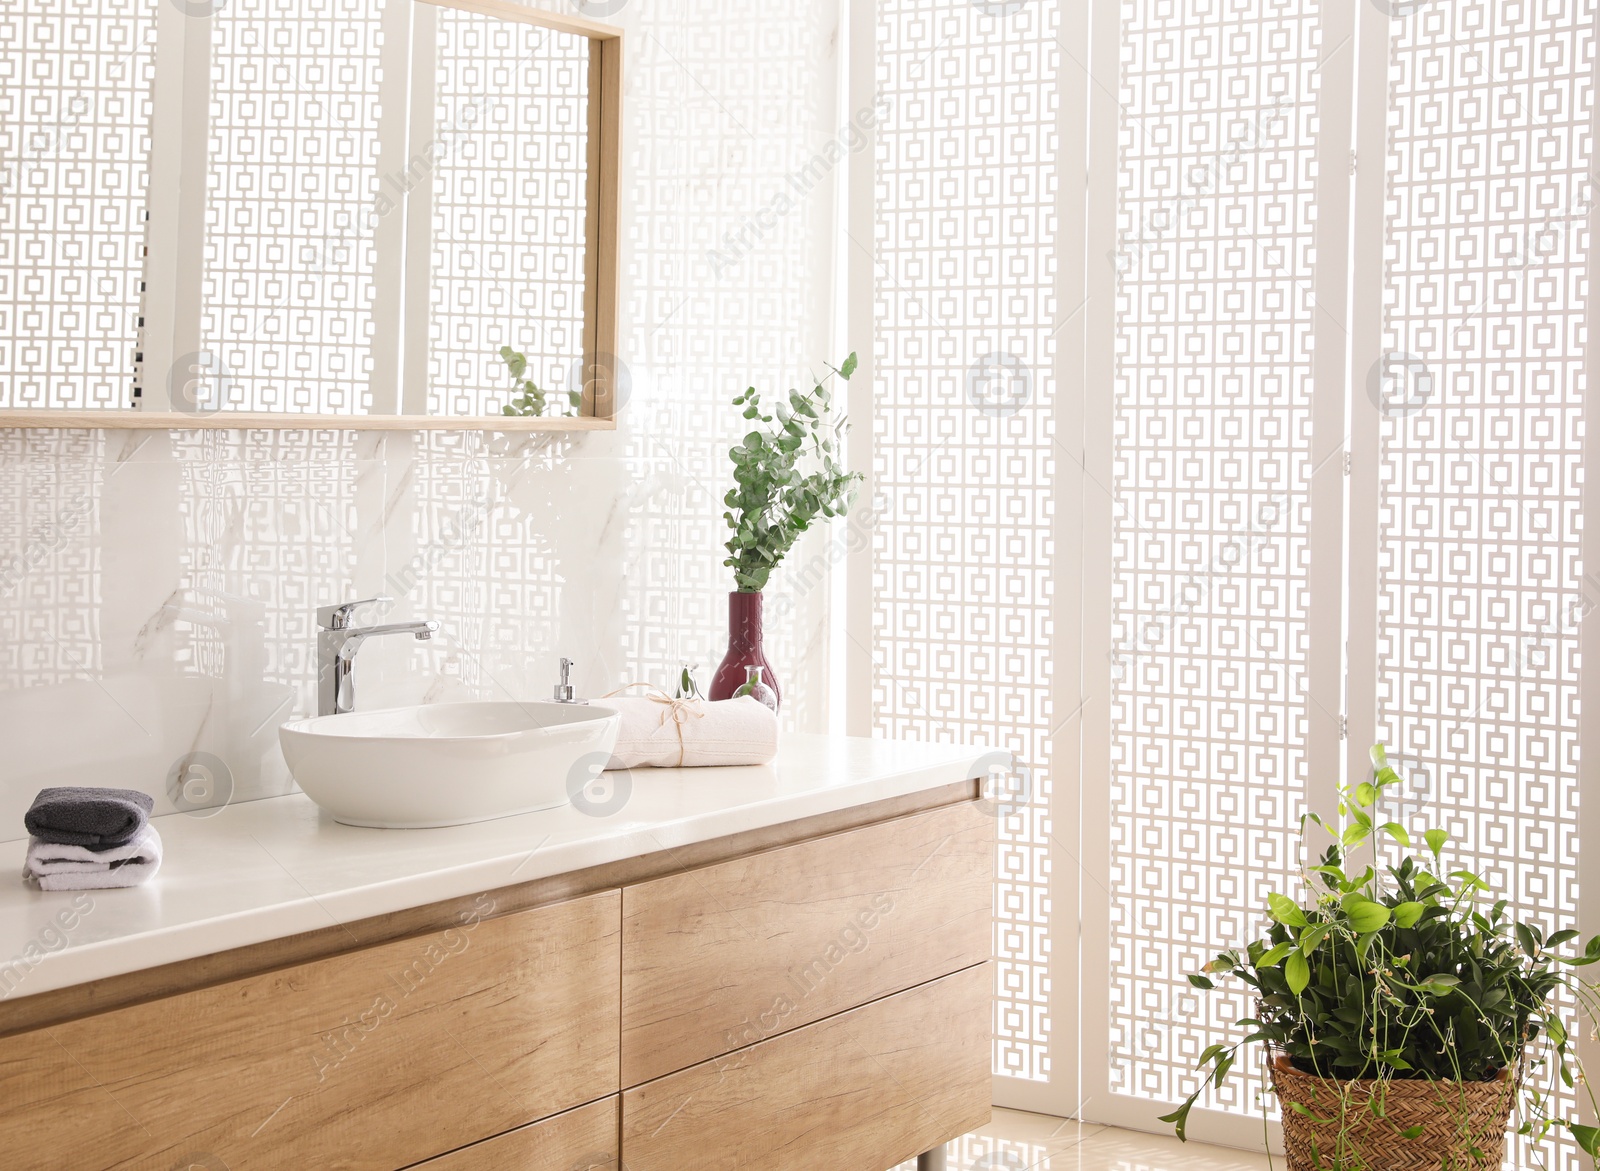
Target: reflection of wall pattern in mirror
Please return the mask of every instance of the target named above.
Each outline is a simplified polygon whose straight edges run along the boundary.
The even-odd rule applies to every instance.
[[[1579,633],[1595,578],[1580,562],[1582,480],[1597,469],[1583,466],[1585,380],[1596,375],[1585,345],[1593,199],[1594,5],[1576,0],[1537,5],[1461,1],[1424,5],[1392,27],[1385,351],[1407,354],[1417,375],[1401,399],[1415,408],[1383,411],[1379,530],[1378,731],[1409,775],[1410,831],[1442,824],[1455,839],[1446,861],[1475,870],[1522,916],[1551,931],[1579,927],[1580,766],[1578,737]],[[1513,1133],[1507,1168],[1589,1166],[1570,1138],[1538,1145]],[[1583,1096],[1548,1080],[1552,1114],[1576,1118]],[[1564,1003],[1569,1031],[1579,1036],[1576,1004]]]
[[[260,634],[265,643],[259,680],[295,688],[294,716],[315,714],[315,607],[347,597],[354,577],[355,551],[359,544],[354,496],[363,466],[357,462],[361,433],[335,430],[297,431],[173,431],[173,459],[181,470],[179,505],[185,531],[177,571],[185,591],[211,591],[253,599],[265,608]],[[183,657],[204,657],[204,644],[218,638],[201,626],[189,625],[176,652]],[[227,641],[236,654],[255,654],[252,630],[231,630]],[[223,659],[224,673],[238,672],[240,664]],[[239,617],[220,605],[218,611],[237,624]],[[257,679],[236,679],[238,687],[250,687]]]
[[[1247,0],[1210,10],[1154,0],[1123,4],[1119,178],[1113,510],[1109,1017],[1111,1092],[1146,1101],[1178,1101],[1196,1087],[1195,1060],[1206,1045],[1243,1034],[1232,1025],[1254,1007],[1233,989],[1201,996],[1185,980],[1217,951],[1248,939],[1269,891],[1290,888],[1300,860],[1295,827],[1307,797],[1305,664],[1308,629],[1312,298],[1310,294],[1319,57],[1320,5]],[[1246,1115],[1258,1109],[1253,1077],[1237,1077],[1200,1098],[1201,1106]]]
[[[996,938],[995,1073],[1038,1081],[1049,1079],[1050,815],[1052,730],[1051,694],[1050,499],[1057,463],[1052,445],[1056,76],[1060,67],[1058,3],[1045,0],[1014,13],[989,14],[967,0],[888,0],[879,9],[876,72],[885,112],[876,149],[878,187],[874,448],[875,488],[891,509],[874,534],[872,702],[877,733],[892,737],[989,743],[1010,749],[1024,767],[1006,781],[1009,812],[1000,818]]]
[[[332,0],[304,0],[290,7],[267,0],[232,0],[212,17],[211,103],[201,345],[218,356],[229,409],[305,413],[364,414],[372,410],[370,386],[374,246],[372,214],[377,187],[380,3],[353,6]]]
[[[11,430],[0,432],[0,495],[9,505],[0,511],[0,692],[14,692],[96,676],[101,666],[98,609],[103,582],[96,536],[106,433],[86,430]]]
[[[667,682],[682,661],[697,662],[706,684],[727,646],[723,496],[732,483],[727,449],[745,430],[729,399],[747,384],[773,389],[795,385],[829,356],[832,177],[825,174],[808,200],[762,229],[753,218],[798,175],[837,128],[833,102],[836,63],[831,57],[837,9],[826,3],[785,0],[652,0],[630,33],[626,103],[622,354],[633,369],[635,395],[625,409],[628,451],[639,486],[631,504],[634,536],[624,598],[624,678]],[[769,583],[767,646],[785,689],[784,726],[819,731],[827,712],[826,584],[807,589],[801,575],[843,535],[837,531],[803,542]]]
[[[509,379],[498,351],[507,344],[529,356],[529,376],[546,392],[574,390],[573,368],[583,355],[585,222],[587,172],[589,43],[584,37],[442,7],[438,11],[435,127],[438,156],[433,172],[428,415],[496,415],[509,399]]]
[[[26,407],[126,408],[133,405],[149,138],[156,0],[7,0],[0,4],[0,47],[10,68],[0,74],[0,328],[0,409]]]
[[[407,645],[414,675],[428,680],[429,698],[512,700],[548,698],[550,676],[539,677],[536,665],[545,665],[560,643],[558,628],[562,614],[557,538],[545,519],[543,498],[532,514],[510,498],[509,482],[550,460],[541,438],[524,438],[516,445],[523,458],[497,458],[484,435],[468,432],[425,432],[417,434],[408,491],[414,492],[407,555],[391,556],[383,590],[401,600],[406,616],[441,617],[445,627],[432,643]]]

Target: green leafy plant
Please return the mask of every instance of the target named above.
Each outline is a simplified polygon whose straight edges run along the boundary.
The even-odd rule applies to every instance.
[[[525,355],[507,345],[501,347],[499,353],[511,376],[513,396],[509,404],[502,408],[502,414],[508,416],[544,416],[548,403],[548,394],[539,388],[532,378],[526,377],[528,363]],[[581,408],[582,395],[579,390],[568,391],[565,397],[572,414],[577,414]]]
[[[1308,813],[1301,822],[1302,839],[1315,824],[1334,839],[1303,873],[1304,898],[1269,894],[1267,932],[1242,951],[1223,951],[1188,981],[1199,989],[1212,990],[1212,976],[1236,978],[1253,991],[1259,1012],[1235,1023],[1248,1034],[1233,1044],[1213,1044],[1200,1055],[1201,1087],[1166,1117],[1184,1139],[1189,1112],[1207,1086],[1221,1087],[1245,1046],[1259,1042],[1303,1072],[1336,1083],[1388,1079],[1462,1083],[1512,1077],[1520,1087],[1521,1133],[1541,1140],[1555,1128],[1565,1128],[1600,1167],[1600,1131],[1550,1114],[1551,1098],[1534,1087],[1529,1071],[1547,1062],[1568,1089],[1585,1080],[1555,1000],[1565,990],[1591,1021],[1597,1018],[1596,986],[1564,970],[1600,962],[1600,935],[1589,940],[1579,955],[1558,952],[1580,934],[1570,928],[1545,935],[1539,926],[1512,918],[1505,899],[1488,902],[1489,884],[1468,869],[1448,870],[1444,858],[1450,835],[1437,827],[1422,834],[1427,856],[1413,856],[1411,833],[1396,821],[1381,821],[1378,808],[1386,791],[1403,783],[1379,745],[1373,748],[1374,779],[1342,788],[1337,824]],[[1336,1171],[1358,1171],[1365,1166],[1346,1137],[1353,1128],[1374,1122],[1339,1111],[1339,1145],[1328,1166]],[[1346,1091],[1341,1100],[1381,1121],[1383,1094],[1354,1098]],[[1369,847],[1372,861],[1356,871],[1353,855]],[[1415,1138],[1421,1127],[1393,1127],[1399,1139]],[[1316,1118],[1303,1103],[1285,1103],[1285,1108]]]
[[[849,424],[833,413],[831,396],[825,380],[818,379],[810,392],[791,390],[774,405],[772,414],[764,413],[762,395],[751,386],[733,399],[733,405],[742,408],[743,417],[760,425],[730,450],[736,484],[724,497],[726,523],[732,532],[726,544],[729,555],[724,564],[733,569],[738,592],[761,592],[772,572],[817,517],[844,516],[853,503],[860,474],[846,471],[842,463],[842,442]],[[832,373],[847,381],[857,366],[857,357],[853,352]]]

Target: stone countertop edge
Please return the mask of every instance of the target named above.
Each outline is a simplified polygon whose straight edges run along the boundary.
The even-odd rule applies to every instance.
[[[152,820],[164,840],[164,863],[156,877],[140,888],[44,893],[21,878],[27,838],[0,842],[0,870],[16,877],[0,884],[0,1003],[301,933],[942,787],[1009,765],[1010,753],[985,747],[785,733],[776,762],[768,766],[640,770],[610,775],[616,812],[585,812],[572,805],[475,824],[428,830],[376,830],[341,826],[301,793],[241,803],[205,816],[176,813]]]

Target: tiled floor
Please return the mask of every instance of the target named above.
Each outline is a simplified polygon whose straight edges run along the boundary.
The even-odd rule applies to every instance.
[[[991,1124],[949,1146],[948,1171],[1259,1171],[1269,1166],[1266,1157],[1192,1142],[1181,1144],[1175,1139],[997,1108]],[[914,1160],[894,1171],[915,1171]]]

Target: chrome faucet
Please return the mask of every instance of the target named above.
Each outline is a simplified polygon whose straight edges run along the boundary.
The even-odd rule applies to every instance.
[[[393,598],[380,597],[317,608],[318,628],[318,716],[351,712],[354,706],[353,666],[356,655],[364,641],[370,637],[393,634],[409,634],[419,641],[428,640],[440,627],[435,621],[388,624],[362,628],[349,626],[351,613],[359,606],[391,603]]]

